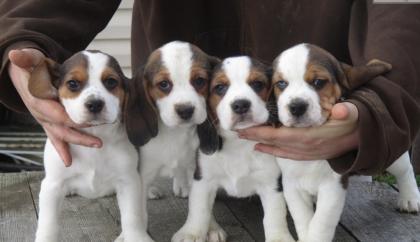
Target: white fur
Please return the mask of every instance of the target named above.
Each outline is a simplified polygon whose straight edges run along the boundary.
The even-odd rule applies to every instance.
[[[184,198],[188,196],[195,167],[196,153],[199,144],[196,132],[196,125],[204,122],[207,117],[205,98],[198,94],[190,82],[190,74],[193,63],[192,59],[193,53],[189,44],[184,42],[176,41],[167,44],[160,48],[162,65],[168,70],[173,87],[169,95],[156,101],[160,118],[158,128],[158,135],[145,145],[140,148],[141,174],[144,181],[144,188],[148,193],[149,198],[159,198],[161,195],[158,189],[150,186],[157,175],[173,177],[173,191],[175,195]],[[182,120],[175,111],[175,105],[188,104],[194,106],[194,112],[192,118],[187,121]]]
[[[305,44],[300,44],[283,52],[277,59],[277,64],[274,68],[281,71],[284,80],[289,83],[286,89],[282,93],[277,101],[279,118],[282,123],[287,126],[301,127],[316,126],[325,122],[326,118],[322,116],[321,111],[322,109],[319,103],[319,97],[316,91],[303,79],[306,71],[306,66],[308,62],[309,50]],[[308,103],[308,107],[306,113],[297,120],[290,113],[288,106],[294,98],[300,98]]]
[[[229,89],[218,106],[216,111],[222,128],[226,130],[231,130],[242,129],[266,122],[269,115],[267,110],[265,107],[265,103],[253,90],[246,82],[247,79],[250,72],[251,62],[249,57],[244,56],[240,57],[235,57],[224,59],[222,67],[230,81]],[[241,121],[237,117],[231,110],[230,106],[234,101],[240,99],[248,99],[251,103],[250,111],[247,115],[253,118]]]
[[[167,44],[160,48],[162,60],[162,64],[167,68],[171,81],[172,79],[173,86],[169,95],[156,101],[162,121],[169,127],[174,127],[183,123],[186,122],[179,118],[175,110],[175,105],[185,104],[189,104],[195,107],[194,113],[192,119],[191,118],[192,123],[199,124],[204,122],[207,116],[206,111],[205,98],[198,94],[190,82],[190,73],[192,65],[192,58],[193,54],[190,45],[185,42],[174,41]]]
[[[239,125],[231,123],[235,116],[232,112],[230,104],[237,98],[250,100],[252,108],[244,123],[256,125],[266,122],[268,117],[268,112],[262,100],[251,90],[246,82],[250,67],[250,62],[247,56],[246,57],[230,58],[223,62],[223,69],[229,78],[231,86],[218,106],[217,113],[220,123],[219,133],[223,139],[223,148],[210,156],[200,152],[199,157],[199,166],[202,178],[193,182],[189,200],[189,211],[186,223],[172,238],[172,242],[191,241],[206,241],[207,234],[216,234],[208,241],[226,241],[226,235],[215,221],[212,215],[212,210],[217,190],[222,187],[229,195],[236,197],[245,197],[257,194],[261,197],[265,215],[263,219],[266,241],[294,241],[287,228],[286,215],[286,206],[282,192],[277,191],[278,179],[281,174],[274,157],[254,150],[255,142],[239,139],[236,132],[230,130]],[[264,121],[260,116],[265,117]]]
[[[90,62],[95,62],[90,65],[88,85],[82,92],[79,98],[66,100],[65,109],[72,112],[72,117],[84,124],[88,120],[84,118],[78,118],[88,116],[82,103],[85,97],[92,95],[105,101],[105,108],[102,112],[109,113],[102,116],[101,121],[107,124],[82,129],[82,131],[100,138],[104,145],[99,149],[69,144],[70,151],[72,156],[72,163],[71,167],[65,167],[60,157],[49,139],[46,143],[44,155],[44,163],[46,175],[42,182],[39,198],[39,218],[35,241],[42,242],[59,241],[60,213],[61,205],[64,201],[65,196],[69,194],[77,194],[89,198],[96,198],[108,195],[116,192],[121,215],[122,232],[120,237],[125,237],[124,241],[152,241],[146,231],[146,224],[142,219],[146,213],[145,198],[142,194],[141,180],[137,171],[138,161],[138,154],[129,141],[124,127],[119,119],[120,108],[119,99],[113,100],[101,87],[102,83],[97,78],[104,67],[103,54],[88,54]],[[98,120],[89,120],[90,124]]]
[[[88,62],[88,66],[89,80],[84,87],[82,92],[75,98],[68,99],[60,98],[60,100],[69,116],[76,124],[87,124],[96,125],[115,122],[118,118],[120,114],[119,99],[108,91],[102,84],[101,75],[109,60],[108,56],[102,53],[94,53],[86,51],[83,51],[83,55],[87,56]],[[99,117],[91,115],[85,107],[85,102],[90,99],[98,99],[103,100],[106,104]]]
[[[283,177],[284,194],[298,234],[299,241],[306,242],[327,242],[332,240],[345,203],[346,192],[341,183],[341,175],[333,171],[326,160],[310,161],[299,161],[277,158],[278,165],[282,171]],[[284,51],[278,58],[277,66],[274,66],[275,70],[281,72],[285,80],[289,82],[289,86],[283,91],[278,99],[279,117],[281,122],[286,126],[304,127],[317,126],[325,122],[321,117],[321,110],[317,105],[319,97],[303,80],[303,76],[306,70],[308,59],[309,50],[305,44],[301,44]],[[406,211],[414,212],[420,210],[420,197],[407,151],[391,166],[387,170],[396,177],[400,189],[399,208]],[[313,107],[308,109],[308,113],[302,122],[293,120],[286,107],[293,98],[300,98],[308,101]],[[316,204],[316,211],[312,210],[314,200]]]

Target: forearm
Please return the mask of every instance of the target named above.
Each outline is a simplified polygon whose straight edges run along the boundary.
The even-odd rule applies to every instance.
[[[360,130],[359,145],[357,151],[349,153],[345,156],[329,160],[333,169],[341,173],[357,173],[370,175],[382,171],[386,168],[405,151],[408,150],[420,127],[420,73],[418,68],[420,64],[418,42],[420,38],[420,7],[415,5],[375,5],[361,1],[356,1],[354,6],[350,25],[349,42],[349,48],[352,60],[354,65],[362,65],[374,58],[386,61],[392,64],[393,68],[387,75],[376,78],[350,95],[348,101],[353,103],[357,106],[359,113],[358,125]]]

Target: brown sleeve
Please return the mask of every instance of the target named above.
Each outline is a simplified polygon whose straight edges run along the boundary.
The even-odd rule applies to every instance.
[[[109,0],[105,1],[99,0],[74,0],[68,1],[46,0],[41,1],[37,0],[14,1],[6,0],[0,0],[0,57],[2,57],[0,65],[0,102],[13,109],[20,111],[26,110],[11,82],[7,72],[8,61],[7,54],[12,49],[18,49],[30,47],[39,49],[49,57],[61,62],[74,53],[85,48],[95,36],[98,33],[105,27],[119,5],[120,0]]]
[[[329,161],[332,168],[339,173],[356,173],[370,175],[383,171],[404,152],[408,150],[420,127],[420,5],[412,4],[391,5],[387,4],[373,4],[369,2],[356,0],[353,6],[349,32],[349,48],[353,64],[358,65],[366,64],[370,59],[377,58],[388,62],[393,65],[392,71],[384,76],[377,77],[353,93],[348,100],[357,106],[359,113],[360,142],[358,150]]]

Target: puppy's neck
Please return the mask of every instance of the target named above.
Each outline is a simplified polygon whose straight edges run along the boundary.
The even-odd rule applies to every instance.
[[[108,140],[117,140],[122,137],[127,137],[125,129],[120,120],[117,121],[113,123],[98,125],[85,128],[81,128],[80,130],[87,134],[95,136],[99,138],[103,141]]]
[[[171,127],[167,126],[159,116],[158,129],[159,129],[159,133],[166,132],[191,132],[195,132],[197,125],[195,124],[182,124]]]

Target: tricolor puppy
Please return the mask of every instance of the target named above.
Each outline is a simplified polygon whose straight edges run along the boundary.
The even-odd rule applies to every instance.
[[[140,148],[140,170],[146,192],[147,190],[150,198],[160,197],[159,190],[150,186],[157,175],[173,177],[173,191],[176,196],[187,197],[189,192],[196,163],[196,154],[199,144],[196,129],[197,125],[202,123],[207,119],[206,104],[206,99],[208,92],[208,84],[212,68],[220,60],[205,53],[197,47],[187,42],[174,41],[166,44],[153,52],[149,57],[143,71],[136,78],[138,89],[147,99],[150,111],[146,115],[149,119],[148,125],[155,137],[146,144]],[[134,133],[130,132],[131,128],[128,128],[130,138],[134,144],[144,143],[142,132],[139,137]],[[136,120],[133,120],[133,129],[136,130]],[[144,105],[143,101],[138,101],[139,105]]]
[[[389,64],[376,60],[371,61],[365,66],[353,67],[339,62],[328,52],[316,46],[309,44],[299,44],[281,53],[273,63],[273,76],[272,81],[277,102],[279,119],[282,124],[288,127],[315,127],[321,125],[329,118],[332,107],[344,93],[378,76],[385,73],[392,68]],[[298,234],[299,241],[319,241],[325,242],[333,239],[335,229],[339,221],[345,201],[347,178],[336,173],[331,169],[326,160],[312,161],[308,162],[277,158],[278,163],[283,173],[284,194]],[[414,177],[413,170],[407,152],[386,170],[397,177],[398,185],[400,189],[399,208],[404,211],[417,212],[420,207],[420,198]],[[316,212],[313,211],[313,197],[316,197]]]
[[[44,164],[46,175],[42,182],[39,198],[39,213],[38,228],[36,234],[36,242],[42,242],[59,241],[60,209],[66,194],[76,194],[89,198],[95,198],[105,196],[116,192],[121,215],[122,236],[128,241],[152,241],[146,231],[146,226],[142,219],[145,213],[145,198],[141,197],[141,188],[140,177],[137,171],[138,161],[138,155],[134,147],[129,141],[122,120],[123,108],[127,95],[128,80],[123,74],[120,67],[114,58],[98,51],[83,51],[75,54],[61,65],[47,58],[38,65],[34,70],[29,81],[29,89],[32,95],[38,98],[59,100],[72,120],[77,124],[91,126],[79,129],[83,132],[99,137],[104,145],[99,149],[69,144],[70,151],[73,159],[71,166],[66,168],[51,141],[47,139],[44,155]],[[131,109],[130,114],[137,111]]]
[[[236,197],[246,197],[256,194],[260,196],[264,211],[264,227],[266,241],[294,241],[288,230],[286,218],[286,207],[280,183],[281,172],[273,156],[254,151],[255,142],[240,139],[234,130],[265,124],[269,118],[267,103],[271,87],[267,69],[263,64],[246,56],[228,58],[215,68],[210,86],[210,92],[208,101],[210,118],[205,124],[198,127],[198,134],[200,138],[200,149],[198,163],[189,199],[189,211],[187,221],[183,226],[172,238],[172,242],[189,241],[206,241],[206,234],[209,241],[226,241],[226,235],[215,221],[212,215],[212,210],[217,190],[222,187],[229,195]]]

